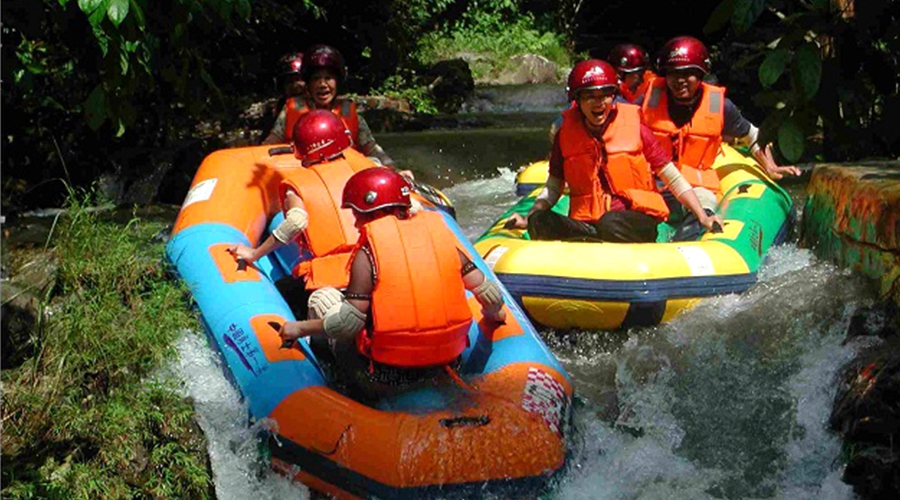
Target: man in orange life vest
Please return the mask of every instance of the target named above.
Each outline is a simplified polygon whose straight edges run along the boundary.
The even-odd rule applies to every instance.
[[[347,71],[343,57],[337,49],[327,45],[316,45],[305,51],[301,71],[302,79],[306,82],[307,94],[289,99],[270,133],[264,140],[263,144],[289,143],[292,139],[293,128],[299,118],[311,110],[320,109],[329,110],[344,121],[350,133],[354,149],[382,165],[394,167],[394,162],[377,143],[366,121],[357,111],[356,104],[350,99],[338,97],[339,87],[346,81]],[[403,175],[412,178],[412,172],[402,171]]]
[[[348,179],[358,171],[379,167],[351,147],[350,135],[340,118],[327,110],[314,110],[304,115],[295,125],[293,147],[295,156],[302,161],[304,168],[291,173],[280,185],[280,192],[284,219],[264,242],[255,248],[239,244],[231,249],[236,259],[251,263],[280,246],[295,240],[311,251],[313,258],[298,264],[293,271],[294,278],[304,278],[308,291],[327,286],[345,288],[349,278],[347,267],[351,252],[359,236],[350,210],[340,210],[340,195]]]
[[[710,230],[722,224],[721,218],[705,213],[696,197],[669,157],[662,151],[652,133],[640,120],[640,109],[635,105],[614,101],[618,87],[618,79],[614,68],[607,62],[594,59],[577,63],[569,75],[567,89],[569,96],[577,105],[565,111],[562,125],[555,138],[550,156],[548,181],[527,215],[514,214],[506,223],[507,228],[528,229],[531,238],[550,240],[595,240],[615,242],[655,242],[657,237],[657,225],[668,217],[669,209],[656,187],[654,175],[660,177],[681,202]],[[559,199],[565,184],[569,187],[570,202],[568,218],[550,210]]]
[[[722,195],[718,175],[711,167],[720,150],[724,136],[749,146],[751,153],[772,179],[780,179],[785,175],[801,175],[796,166],[780,166],[774,161],[770,144],[763,149],[758,143],[758,129],[744,117],[731,100],[725,97],[725,88],[702,82],[711,69],[707,47],[697,39],[689,36],[679,36],[668,41],[660,52],[658,68],[662,76],[654,79],[638,102],[641,106],[644,123],[649,126],[665,150],[671,155],[682,174],[692,186],[705,209],[713,211]]]
[[[481,305],[486,318],[501,323],[505,318],[502,295],[496,283],[489,281],[460,248],[454,234],[447,228],[441,215],[435,212],[423,210],[411,215],[410,184],[394,171],[379,168],[364,170],[351,177],[343,191],[343,207],[352,209],[361,236],[351,259],[349,284],[344,295],[331,287],[314,292],[308,300],[312,319],[284,323],[279,333],[286,344],[302,337],[327,338],[342,376],[371,398],[430,382],[443,375],[447,367],[456,362],[468,343],[468,333],[473,317],[464,292],[470,289]]]
[[[639,97],[643,96],[651,82],[657,75],[651,70],[647,55],[643,48],[636,44],[624,43],[616,46],[612,49],[607,59],[615,68],[619,78],[619,89],[621,97],[629,103],[634,103]]]

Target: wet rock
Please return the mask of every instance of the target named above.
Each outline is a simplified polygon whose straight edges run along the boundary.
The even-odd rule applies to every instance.
[[[462,58],[438,61],[425,71],[424,75],[428,82],[429,88],[434,98],[435,104],[439,111],[443,113],[457,113],[461,106],[474,91],[475,84],[469,64]]]
[[[842,370],[840,385],[829,422],[832,429],[841,434],[847,459],[843,480],[853,486],[855,492],[864,499],[898,498],[900,494],[900,448],[895,444],[900,437],[900,338],[896,305],[889,300],[861,311],[852,321],[847,336],[875,335],[884,340],[864,350]]]
[[[807,201],[803,210],[800,245],[813,249],[818,257],[831,260],[879,281],[882,295],[892,295],[895,301],[900,302],[900,162],[869,162],[856,165],[816,165],[807,188]]]
[[[16,367],[33,355],[36,347],[35,339],[35,329],[41,315],[46,313],[43,300],[55,286],[58,272],[58,261],[55,254],[49,251],[40,251],[16,269],[10,271],[11,276],[0,285],[0,303],[2,303],[2,325],[0,337],[0,351],[2,355],[0,363],[4,369]]]
[[[558,75],[559,69],[557,65],[546,58],[542,56],[534,54],[524,54],[514,56],[510,59],[509,66],[513,70],[502,73],[495,80],[495,84],[506,85],[532,84],[543,83],[559,83],[559,79]]]

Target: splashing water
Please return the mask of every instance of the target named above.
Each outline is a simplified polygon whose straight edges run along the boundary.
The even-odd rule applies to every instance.
[[[239,393],[225,376],[219,358],[210,347],[202,333],[184,332],[177,342],[179,357],[176,370],[183,381],[185,395],[193,400],[198,422],[207,439],[217,498],[221,500],[305,500],[309,498],[309,491],[305,486],[290,481],[270,468],[263,460],[258,450],[260,423],[248,426],[248,411]]]
[[[855,498],[850,486],[840,481],[840,440],[826,428],[841,366],[853,357],[859,345],[843,341],[852,314],[875,298],[869,284],[814,257],[809,251],[791,243],[771,249],[759,275],[759,283],[746,293],[709,298],[667,324],[615,332],[541,332],[546,341],[574,379],[577,397],[572,466],[550,497],[556,499],[695,499],[748,498],[849,500]],[[258,456],[256,430],[247,426],[247,411],[239,395],[223,375],[221,365],[201,335],[185,334],[179,342],[179,367],[188,395],[194,399],[201,426],[207,435],[219,499],[309,498],[309,491],[268,469]],[[514,170],[501,168],[498,176],[460,183],[444,190],[455,206],[464,234],[474,241],[514,201]]]

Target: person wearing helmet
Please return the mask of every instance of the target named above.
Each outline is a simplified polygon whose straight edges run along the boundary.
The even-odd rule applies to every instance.
[[[352,100],[338,96],[338,91],[346,80],[347,70],[343,57],[336,48],[326,45],[315,45],[304,52],[304,58],[301,70],[302,79],[306,82],[307,94],[290,100],[285,107],[284,120],[278,121],[272,131],[262,143],[267,144],[290,142],[294,125],[300,117],[314,109],[329,110],[342,119],[350,132],[354,148],[383,166],[395,167],[394,162],[376,141],[366,121],[357,111],[356,105]],[[404,175],[412,177],[411,171],[403,171]]]
[[[237,260],[252,263],[281,246],[295,241],[312,253],[312,258],[298,264],[293,270],[294,277],[304,279],[307,290],[314,290],[326,286],[345,287],[349,278],[347,268],[351,251],[359,236],[352,214],[347,210],[340,210],[340,195],[348,179],[357,172],[378,167],[373,162],[351,147],[350,132],[338,116],[327,110],[313,110],[300,118],[294,126],[292,151],[305,167],[290,172],[280,184],[279,190],[284,219],[256,249],[245,245],[235,245],[231,251]]]
[[[283,130],[286,117],[286,111],[289,101],[295,98],[302,99],[306,91],[306,85],[301,75],[303,52],[292,52],[282,57],[279,62],[279,71],[277,79],[282,90],[282,94],[275,107],[276,115],[271,117],[263,128],[262,140],[260,144],[269,144],[281,142],[277,136],[279,133],[274,135],[276,126]]]
[[[707,48],[700,40],[689,36],[678,36],[668,41],[660,52],[658,66],[661,76],[653,80],[638,102],[641,106],[644,123],[648,125],[663,147],[673,158],[680,171],[694,188],[705,210],[715,210],[722,195],[718,175],[712,167],[714,160],[719,155],[724,136],[734,138],[737,142],[749,145],[751,153],[772,179],[780,179],[785,175],[801,175],[796,166],[780,166],[774,161],[770,144],[762,148],[758,142],[758,128],[744,118],[736,105],[725,96],[726,88],[702,81],[710,73],[710,60]],[[690,221],[689,213],[686,221]]]
[[[577,104],[565,112],[563,122],[551,149],[548,181],[526,216],[515,214],[505,223],[507,228],[528,229],[531,239],[560,240],[593,240],[617,242],[655,242],[657,237],[657,225],[668,218],[669,209],[656,187],[654,176],[659,177],[688,209],[710,230],[722,223],[721,218],[705,213],[689,185],[659,145],[649,128],[641,124],[639,106],[614,100],[618,90],[618,79],[615,69],[605,61],[590,59],[576,64],[568,76],[567,96]],[[550,210],[559,199],[565,185],[569,188],[569,214],[565,217]]]
[[[347,182],[342,194],[342,207],[351,210],[361,234],[351,260],[349,284],[344,294],[332,288],[314,292],[309,299],[311,319],[284,323],[279,333],[287,344],[301,337],[327,338],[339,372],[368,397],[377,397],[432,381],[444,374],[447,367],[455,364],[468,344],[468,332],[473,319],[464,290],[471,290],[483,309],[484,318],[501,323],[506,319],[500,287],[484,275],[468,257],[440,214],[432,211],[410,212],[410,186],[407,180],[392,170],[377,168],[357,172]]]
[[[647,55],[643,48],[636,44],[626,43],[614,46],[609,55],[609,60],[618,73],[620,94],[625,101],[633,103],[646,92],[647,88],[656,75],[651,69]]]

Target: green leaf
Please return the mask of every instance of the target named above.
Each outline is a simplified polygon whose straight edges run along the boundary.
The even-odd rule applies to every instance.
[[[85,118],[88,125],[91,129],[96,131],[103,123],[107,119],[108,109],[106,95],[101,85],[97,85],[88,97],[84,104],[85,112]]]
[[[141,31],[143,31],[145,24],[145,17],[143,13],[143,10],[137,0],[130,0],[131,7],[130,11],[134,13],[135,19]]]
[[[121,74],[126,75],[129,69],[129,57],[127,51],[119,51],[120,66]]]
[[[109,0],[109,4],[107,8],[107,14],[111,22],[117,27],[123,22],[129,11],[130,0]]]
[[[103,0],[78,0],[79,9],[86,14],[90,14],[97,10],[103,2]]]
[[[791,55],[788,50],[781,48],[776,48],[768,53],[765,59],[758,69],[759,79],[763,86],[769,88],[778,80],[783,73],[787,65],[791,58]]]
[[[734,11],[734,0],[723,0],[712,13],[703,29],[705,34],[715,33],[724,28],[731,19]]]
[[[734,8],[732,16],[732,23],[735,29],[739,33],[746,32],[752,25],[765,8],[765,0],[734,0]]]
[[[116,133],[116,138],[120,137],[125,133],[126,129],[125,125],[123,121],[119,120],[118,123],[118,129]]]
[[[805,146],[805,140],[803,132],[792,116],[782,122],[778,130],[778,146],[782,153],[789,162],[796,162],[802,156]]]
[[[109,39],[106,34],[102,29],[97,26],[93,27],[93,32],[97,40],[98,46],[100,47],[102,55],[105,57],[107,55],[109,46]]]
[[[796,55],[796,73],[798,81],[798,86],[804,98],[808,100],[813,98],[818,91],[820,85],[822,70],[822,62],[818,46],[813,43],[806,43],[798,48]]]
[[[100,5],[94,10],[89,14],[88,19],[92,27],[96,30],[107,16],[107,6],[110,0],[100,0]]]

